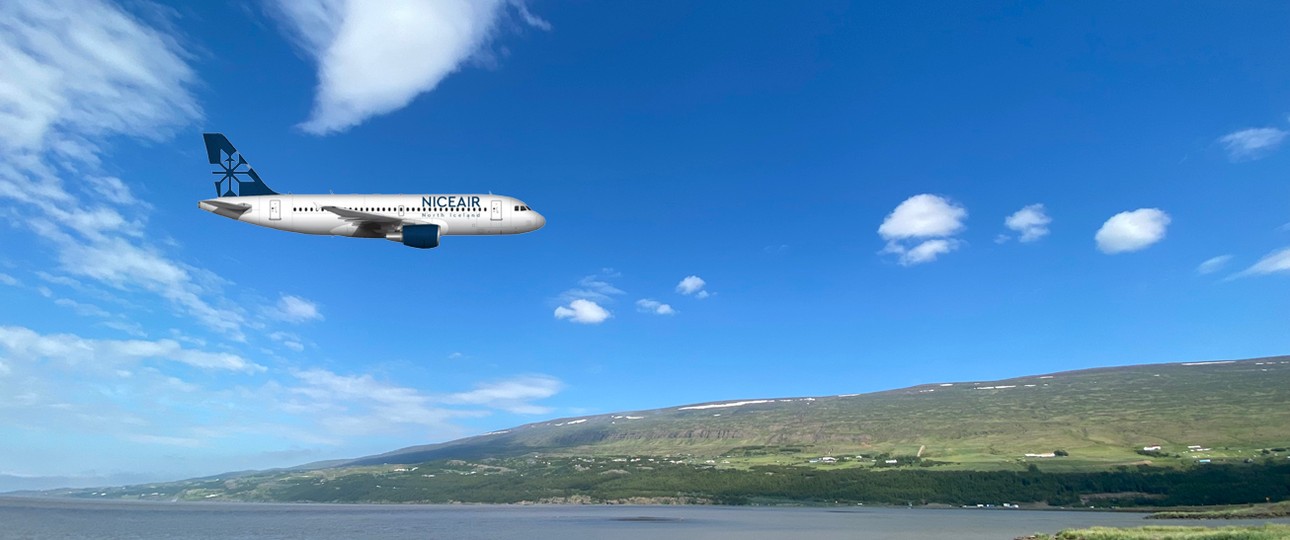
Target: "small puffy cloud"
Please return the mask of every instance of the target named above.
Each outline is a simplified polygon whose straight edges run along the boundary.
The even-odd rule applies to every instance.
[[[1019,235],[1019,241],[1025,243],[1035,241],[1049,234],[1048,226],[1052,220],[1047,214],[1044,204],[1032,204],[1022,208],[1005,219],[1005,226]]]
[[[901,266],[909,266],[934,261],[938,256],[958,248],[961,242],[951,237],[965,229],[966,209],[947,198],[930,194],[919,194],[906,199],[888,215],[878,229],[878,233],[888,243],[880,253],[898,255]]]
[[[290,322],[300,323],[315,320],[321,320],[323,317],[316,303],[297,296],[287,295],[283,295],[278,302],[276,316],[281,319]]]
[[[700,299],[706,298],[711,294],[705,290],[706,283],[703,279],[696,275],[691,275],[682,279],[676,287],[676,291],[684,295],[693,295]]]
[[[1255,160],[1267,156],[1279,146],[1287,136],[1288,132],[1280,129],[1268,127],[1269,128],[1253,128],[1237,131],[1220,137],[1218,141],[1224,148],[1230,160],[1234,162]]]
[[[660,315],[672,315],[677,312],[669,305],[653,299],[640,299],[635,303],[640,311]]]
[[[1270,253],[1262,258],[1249,268],[1236,275],[1238,276],[1263,275],[1286,272],[1290,272],[1290,246],[1277,251]]]
[[[1199,265],[1196,270],[1198,274],[1205,275],[1214,273],[1225,267],[1232,258],[1232,255],[1221,255],[1206,260]]]
[[[584,324],[598,324],[603,322],[612,316],[608,310],[593,301],[584,299],[574,299],[567,305],[557,307],[554,312],[555,319],[567,319],[572,322]]]
[[[465,62],[483,53],[507,4],[517,6],[522,20],[530,26],[549,30],[550,24],[529,12],[522,2],[507,2],[503,0],[278,0],[275,4],[287,28],[300,46],[317,61],[318,81],[317,93],[311,117],[300,126],[309,133],[326,134],[345,130],[373,116],[384,114],[403,108],[419,95],[433,90],[444,78],[460,69]]]
[[[1163,239],[1171,219],[1167,213],[1155,208],[1144,208],[1117,214],[1108,219],[1096,233],[1095,238],[1098,249],[1107,254],[1114,254],[1141,250]]]
[[[888,240],[951,236],[963,231],[967,210],[946,198],[930,194],[919,194],[911,197],[901,203],[885,218],[878,231],[881,237]]]

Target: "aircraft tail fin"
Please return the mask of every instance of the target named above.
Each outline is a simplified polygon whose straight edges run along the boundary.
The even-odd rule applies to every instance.
[[[219,168],[212,173],[219,176],[215,182],[217,197],[228,197],[262,195],[277,195],[260,178],[251,166],[222,133],[203,133],[209,163]]]

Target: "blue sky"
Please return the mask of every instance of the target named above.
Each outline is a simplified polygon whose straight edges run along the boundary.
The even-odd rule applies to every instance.
[[[1097,366],[1252,357],[1290,351],[1286,303],[1290,289],[1290,150],[1290,62],[1283,31],[1290,7],[1275,1],[1209,6],[1140,2],[922,4],[597,2],[241,1],[167,5],[64,0],[0,9],[0,306],[0,488],[168,479],[369,454],[552,418],[729,399],[864,392],[938,381],[981,380]],[[199,133],[222,130],[280,193],[502,193],[522,199],[549,219],[544,230],[514,237],[449,237],[436,250],[413,250],[391,242],[296,235],[240,224],[196,209],[214,190]]]

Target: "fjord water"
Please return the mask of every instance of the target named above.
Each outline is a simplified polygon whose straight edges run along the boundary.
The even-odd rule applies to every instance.
[[[108,540],[143,539],[348,539],[363,538],[400,539],[469,539],[522,540],[602,538],[627,540],[656,538],[747,539],[801,538],[824,539],[1009,539],[1036,532],[1054,532],[1066,528],[1095,526],[1137,526],[1170,523],[1163,521],[1146,522],[1141,514],[1100,512],[877,508],[768,508],[742,507],[423,505],[377,505],[186,503],[0,498],[0,538],[45,539],[95,538]],[[1216,525],[1259,524],[1268,520],[1233,521],[1187,523]]]

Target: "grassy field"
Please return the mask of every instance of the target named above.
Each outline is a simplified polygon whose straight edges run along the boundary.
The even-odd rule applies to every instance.
[[[1151,519],[1260,519],[1290,517],[1290,502],[1279,502],[1281,503],[1261,504],[1232,507],[1197,509],[1183,509],[1175,511],[1153,513],[1147,518]]]
[[[1273,524],[1263,526],[1210,528],[1206,527],[1184,527],[1170,526],[1130,528],[1125,529],[1101,527],[1063,531],[1053,536],[1035,535],[1023,538],[1038,540],[1260,540],[1279,540],[1290,539],[1290,526]]]

